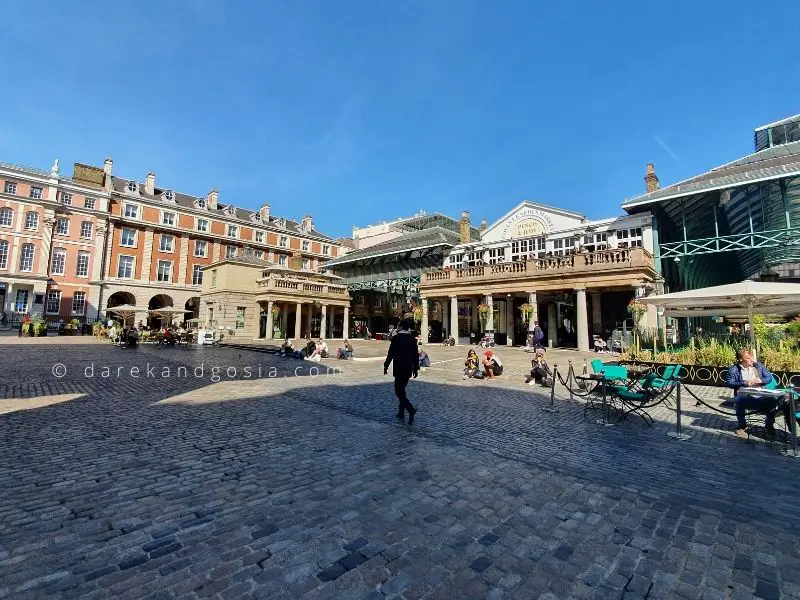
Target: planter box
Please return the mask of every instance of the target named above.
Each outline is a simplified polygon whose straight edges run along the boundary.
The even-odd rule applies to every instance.
[[[726,387],[725,379],[728,367],[697,365],[683,365],[680,372],[681,380],[684,384]],[[791,385],[800,386],[800,372],[771,371],[783,387]],[[643,361],[623,361],[618,364],[654,367],[659,373],[663,373],[665,367],[672,363],[658,363]]]

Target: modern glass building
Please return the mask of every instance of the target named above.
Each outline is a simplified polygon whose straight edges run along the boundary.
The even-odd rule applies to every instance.
[[[740,281],[746,278],[791,281],[800,281],[800,114],[756,129],[754,135],[755,148],[753,153],[676,184],[661,188],[652,165],[648,165],[646,194],[625,201],[622,206],[630,214],[649,212],[653,214],[655,263],[664,280],[665,291],[677,291]]]

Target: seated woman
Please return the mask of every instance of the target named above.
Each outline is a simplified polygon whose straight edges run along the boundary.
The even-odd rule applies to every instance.
[[[294,350],[293,344],[293,340],[287,336],[285,340],[282,345],[279,353],[281,356],[285,356],[293,354]]]
[[[337,359],[341,359],[345,360],[353,357],[353,348],[350,342],[345,338],[343,348],[340,347],[337,352]]]
[[[304,358],[308,358],[312,356],[316,349],[316,344],[309,337],[307,340],[305,345],[301,352]]]
[[[552,385],[552,372],[544,357],[544,351],[542,349],[537,350],[535,355],[531,362],[531,367],[530,375],[526,378],[525,383],[529,384],[536,383],[549,387]]]
[[[527,336],[524,351],[527,352],[535,352],[536,347],[535,346],[535,340],[533,332],[529,332]]]
[[[328,358],[328,347],[326,342],[321,338],[320,338],[314,348],[308,359],[318,362],[323,358]]]
[[[477,375],[479,367],[478,362],[478,356],[474,349],[470,349],[464,364],[465,366],[463,379],[473,378]]]
[[[418,347],[418,351],[419,367],[430,367],[430,360],[427,354],[424,350],[420,341]]]
[[[596,353],[605,353],[607,349],[607,345],[600,335],[594,335],[594,349]]]
[[[491,380],[503,373],[503,366],[498,356],[493,353],[492,350],[487,350],[484,355],[484,359],[482,363],[484,370],[484,377]]]

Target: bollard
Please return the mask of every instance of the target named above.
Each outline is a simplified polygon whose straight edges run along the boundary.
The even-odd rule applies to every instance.
[[[789,395],[790,417],[790,429],[792,440],[792,451],[783,453],[787,456],[794,458],[799,458],[797,448],[797,433],[796,410],[796,404],[794,394],[794,388],[789,388]]]
[[[572,362],[571,360],[568,360],[568,366],[569,364],[568,373],[568,381],[567,381],[569,393],[569,397],[570,401],[574,401],[573,393],[572,384],[574,377],[574,372]]]
[[[676,431],[667,433],[667,436],[679,440],[686,440],[691,439],[691,436],[682,432],[681,411],[681,383],[679,380],[676,385]]]
[[[555,407],[555,390],[556,384],[558,380],[558,369],[557,364],[553,364],[553,374],[552,376],[553,380],[551,388],[550,401],[549,405],[541,409],[545,412],[549,412],[551,413],[558,412],[558,408]]]

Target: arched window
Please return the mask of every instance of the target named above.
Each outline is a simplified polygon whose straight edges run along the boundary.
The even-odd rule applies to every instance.
[[[9,227],[12,225],[13,217],[13,209],[5,207],[0,209],[0,226],[4,226]]]

